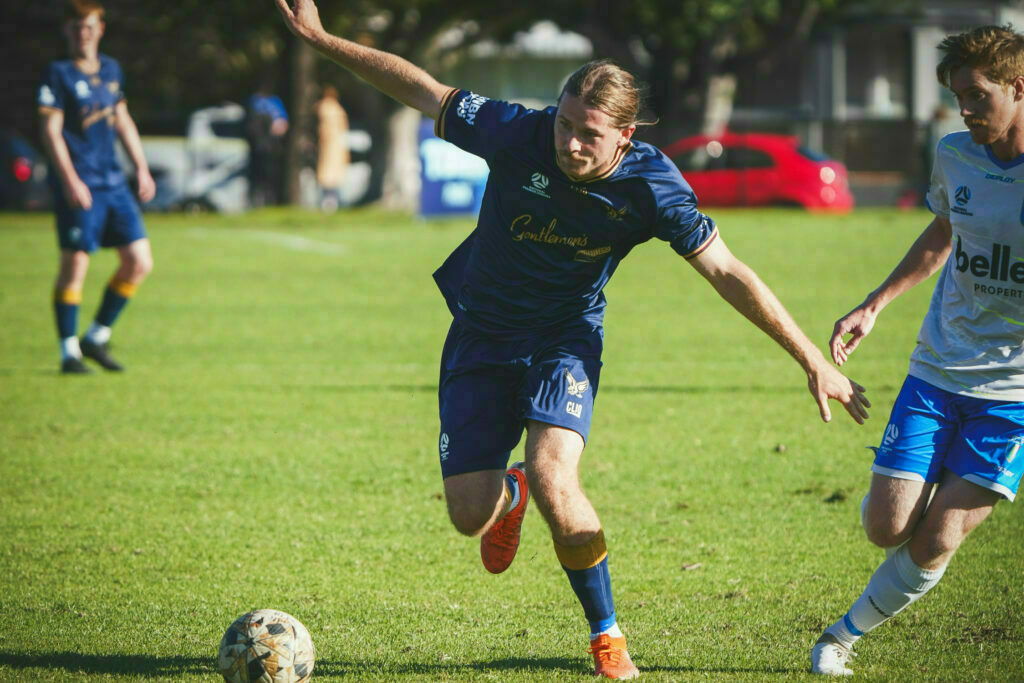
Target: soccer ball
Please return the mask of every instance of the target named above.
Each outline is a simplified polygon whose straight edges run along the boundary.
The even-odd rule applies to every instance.
[[[303,624],[291,615],[277,610],[261,609],[244,614],[232,623],[223,636],[219,647],[218,664],[224,680],[230,683],[305,683],[311,676],[315,659],[315,650],[310,634]]]

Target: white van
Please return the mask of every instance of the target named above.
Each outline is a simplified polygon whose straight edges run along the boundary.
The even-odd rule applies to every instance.
[[[186,137],[142,137],[143,148],[157,187],[157,197],[143,207],[148,210],[166,210],[240,212],[248,209],[248,172],[249,150],[245,135],[245,108],[235,102],[198,110],[190,114]],[[353,157],[342,188],[342,203],[349,205],[359,202],[368,192],[371,168],[365,157],[371,146],[371,138],[366,131],[350,130],[349,144]],[[299,205],[314,209],[319,204],[319,192],[313,168],[302,168],[299,175],[300,189]]]

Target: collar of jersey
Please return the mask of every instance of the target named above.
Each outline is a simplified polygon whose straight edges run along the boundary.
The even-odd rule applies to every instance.
[[[598,176],[584,180],[576,180],[563,173],[572,182],[581,185],[589,184],[605,180],[612,176],[618,169],[626,155],[634,147],[631,141],[617,150],[615,161],[607,171]]]
[[[1003,161],[997,158],[993,153],[990,145],[986,145],[984,146],[988,159],[1004,170],[1012,168],[1024,162],[1024,154],[1020,155],[1009,161]]]

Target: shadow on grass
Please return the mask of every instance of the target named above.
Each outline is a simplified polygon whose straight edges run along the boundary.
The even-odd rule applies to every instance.
[[[157,657],[142,655],[95,655],[67,652],[32,654],[13,653],[0,651],[0,667],[8,667],[12,669],[32,669],[61,670],[71,673],[96,674],[121,674],[146,677],[163,677],[186,674],[204,675],[217,675],[216,659],[212,657]]]
[[[195,675],[218,676],[215,657],[159,657],[140,655],[92,655],[66,652],[39,654],[21,654],[0,651],[0,668],[58,670],[89,675],[124,675],[143,678],[170,677],[177,675]],[[315,662],[314,676],[346,677],[411,676],[427,677],[507,671],[528,675],[532,673],[588,675],[593,671],[578,659],[560,658],[506,658],[486,662],[404,663],[397,663],[380,660],[351,660],[325,659]],[[793,674],[803,670],[780,668],[706,668],[679,666],[640,667],[643,672],[656,673],[732,673]]]
[[[735,385],[729,386],[667,385],[643,385],[635,386],[610,384],[601,386],[600,393],[646,394],[655,393],[682,394],[733,394],[737,393],[766,394],[802,394],[807,392],[806,386],[795,383],[791,385],[781,386]],[[328,391],[362,393],[385,392],[414,393],[436,393],[438,389],[436,384],[417,385],[413,384],[287,384],[277,387],[281,389],[292,389],[306,391]],[[871,387],[872,392],[895,392],[899,387],[892,385],[876,385]],[[266,385],[254,385],[248,388],[264,389]]]

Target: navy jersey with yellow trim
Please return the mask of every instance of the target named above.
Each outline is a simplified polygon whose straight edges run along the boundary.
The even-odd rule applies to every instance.
[[[571,181],[555,162],[554,131],[556,107],[539,111],[483,97],[464,90],[453,90],[446,96],[434,130],[438,136],[486,160],[490,171],[476,228],[433,275],[456,319],[481,333],[507,336],[535,334],[549,328],[575,324],[601,325],[606,301],[602,290],[620,262],[633,247],[654,237],[667,242],[681,255],[691,259],[711,244],[718,234],[714,222],[698,210],[696,197],[673,163],[652,145],[636,141],[622,150],[615,166],[603,176],[586,182]]]
[[[63,137],[67,145],[74,168],[81,179],[89,188],[100,189],[114,187],[126,182],[115,155],[114,107],[124,98],[122,88],[123,77],[121,68],[117,61],[105,55],[99,55],[100,67],[96,73],[86,74],[79,70],[70,59],[54,61],[48,67],[38,91],[37,104],[42,114],[54,110],[64,111]],[[52,180],[56,181],[55,174],[50,174]]]

